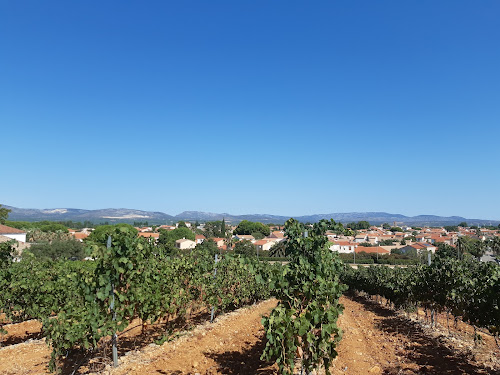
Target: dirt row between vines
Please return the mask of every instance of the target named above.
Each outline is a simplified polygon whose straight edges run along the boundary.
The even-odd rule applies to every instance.
[[[352,296],[341,298],[345,310],[338,322],[344,333],[338,348],[338,356],[331,368],[332,374],[461,374],[500,374],[500,353],[491,337],[484,335],[483,344],[475,348],[472,339],[472,328],[462,325],[449,339],[443,329],[429,329],[424,325],[367,299]],[[278,374],[277,366],[260,360],[260,356],[265,346],[264,332],[261,323],[261,316],[269,313],[276,304],[276,300],[269,300],[261,303],[220,316],[213,324],[203,323],[174,340],[160,346],[153,344],[139,345],[136,350],[131,350],[120,357],[119,368],[110,368],[110,358],[101,359],[101,373],[116,375],[139,374]],[[0,349],[0,374],[45,374],[50,352],[44,340],[30,340],[23,343],[13,344]],[[7,327],[11,332],[7,338],[10,342],[34,336],[37,322],[27,322]],[[98,367],[87,364],[79,368],[76,374],[91,373]],[[132,330],[127,335],[139,335],[140,330]],[[63,373],[71,374],[72,366],[68,366]]]

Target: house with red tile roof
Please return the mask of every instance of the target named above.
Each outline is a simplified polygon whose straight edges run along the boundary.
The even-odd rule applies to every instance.
[[[267,241],[263,239],[255,242],[254,241],[254,246],[260,251],[268,251],[274,244],[275,243],[271,241]]]
[[[418,254],[425,250],[430,252],[435,253],[435,252],[437,248],[431,244],[424,242],[417,242],[412,244],[411,244],[401,248],[402,253],[404,253],[412,249],[416,250]]]
[[[26,238],[27,232],[19,229],[0,224],[0,235],[13,239],[17,241],[25,243],[26,242]]]
[[[224,238],[211,238],[211,240],[213,240],[216,244],[218,248],[223,248],[221,247],[225,245],[224,241],[225,242]]]
[[[74,231],[76,232],[71,233],[73,237],[77,240],[81,242],[84,242],[82,241],[90,235],[87,233],[82,232],[78,232]]]
[[[255,238],[251,235],[244,235],[238,234],[234,236],[234,237],[239,240],[247,240],[253,242],[251,243],[255,242]]]
[[[379,246],[366,247],[362,246],[358,246],[355,248],[355,252],[358,253],[362,252],[375,254],[376,253],[380,255],[390,254],[390,251]]]
[[[160,233],[154,232],[139,232],[138,235],[139,237],[148,238],[155,238],[153,239],[158,240],[160,235]]]
[[[284,231],[274,231],[267,237],[272,238],[276,238],[282,240],[286,237],[285,236]]]

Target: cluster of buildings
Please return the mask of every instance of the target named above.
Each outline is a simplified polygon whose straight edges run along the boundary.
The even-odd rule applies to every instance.
[[[257,250],[262,251],[268,251],[274,245],[279,242],[284,240],[285,236],[283,231],[273,231],[270,235],[262,239],[256,239],[251,235],[233,235],[232,237],[233,241],[230,242],[223,238],[213,237],[209,239],[214,241],[218,248],[222,250],[230,250],[234,246],[234,241],[241,241],[245,240],[251,242],[255,246]],[[201,243],[207,239],[204,235],[195,235],[195,241],[187,239],[180,239],[176,241],[176,247],[179,249],[190,249],[194,248],[197,244]]]
[[[434,253],[439,243],[443,243],[454,247],[461,236],[466,236],[478,239],[483,241],[495,236],[500,237],[499,230],[483,229],[473,229],[465,227],[457,227],[459,231],[447,231],[444,227],[438,228],[431,228],[425,227],[420,229],[416,229],[409,227],[402,227],[400,231],[393,231],[379,227],[373,226],[366,230],[359,230],[355,236],[338,236],[332,233],[326,234],[333,245],[329,248],[340,253],[357,253],[364,252],[368,253],[389,254],[394,249],[398,249],[403,253],[413,250],[420,254],[423,250]],[[392,241],[393,245],[380,245],[388,243]]]
[[[395,231],[383,227],[373,226],[365,230],[358,230],[354,236],[338,235],[332,232],[326,232],[330,245],[330,249],[339,253],[365,253],[389,254],[394,249],[399,249],[402,254],[412,251],[419,253],[425,251],[435,253],[440,242],[454,247],[461,236],[466,236],[478,239],[483,241],[494,237],[500,237],[499,230],[485,229],[486,228],[473,229],[466,227],[457,227],[457,231],[447,231],[444,227],[438,228],[430,228],[426,227],[419,229],[404,226]],[[210,238],[221,250],[229,250],[233,247],[235,242],[245,240],[249,241],[260,251],[268,251],[277,243],[285,239],[285,233],[279,228],[275,228],[269,235],[262,239],[257,239],[250,235],[233,235],[231,241],[221,238]],[[9,227],[5,225],[0,225],[0,242],[15,240],[17,249],[21,251],[31,245],[26,240],[26,231]],[[139,237],[158,239],[160,235],[158,229],[173,230],[178,226],[162,225],[155,227],[137,227]],[[191,249],[206,240],[205,235],[197,234],[194,241],[184,238],[176,241],[175,245],[179,250]],[[70,234],[76,239],[82,241],[91,233],[92,229],[88,228],[79,231],[69,229]],[[234,231],[235,227],[228,227],[228,231]],[[191,223],[185,222],[188,228],[192,227]]]

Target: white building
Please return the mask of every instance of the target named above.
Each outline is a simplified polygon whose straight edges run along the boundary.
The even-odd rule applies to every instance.
[[[175,246],[179,249],[192,249],[196,247],[196,242],[188,239],[183,238],[176,241],[176,245]]]
[[[349,242],[350,241],[335,241],[330,247],[330,251],[335,251],[339,253],[354,253],[357,246],[357,244]]]
[[[3,225],[0,224],[0,235],[13,239],[20,242],[26,242],[26,237],[27,233],[25,231]]]

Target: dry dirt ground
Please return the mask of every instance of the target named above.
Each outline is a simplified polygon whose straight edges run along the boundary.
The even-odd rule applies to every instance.
[[[343,338],[338,347],[338,356],[331,369],[333,374],[386,374],[390,375],[403,374],[468,374],[500,375],[500,351],[490,336],[483,335],[483,343],[475,347],[472,338],[472,328],[461,322],[449,338],[446,327],[429,328],[425,323],[395,312],[371,300],[355,296],[341,298],[346,309],[338,322],[344,332]],[[276,304],[276,300],[269,300],[219,317],[213,324],[202,323],[173,340],[162,345],[148,344],[152,340],[141,339],[139,327],[129,331],[118,341],[127,346],[128,352],[121,352],[119,368],[111,368],[108,352],[105,358],[95,358],[85,362],[74,374],[92,373],[97,370],[101,373],[113,375],[144,374],[277,374],[277,366],[259,359],[265,345],[261,316],[269,313]],[[35,339],[40,327],[36,322],[32,321],[5,327],[10,333],[2,338],[4,347],[0,349],[0,374],[47,374],[46,366],[51,353],[44,340]],[[62,371],[66,374],[71,374],[74,368],[73,362]],[[437,319],[446,326],[444,315]]]

